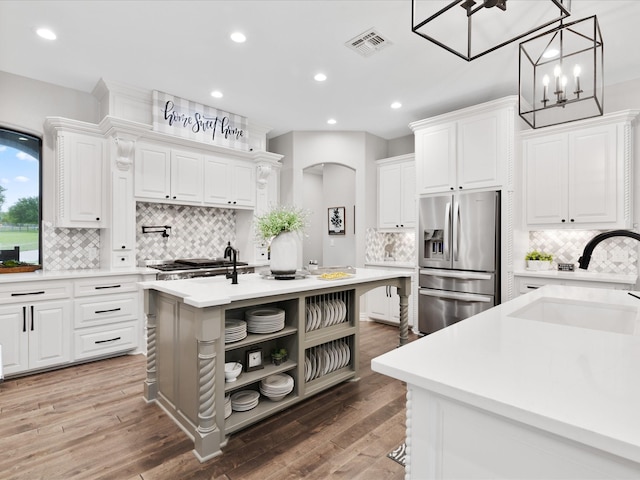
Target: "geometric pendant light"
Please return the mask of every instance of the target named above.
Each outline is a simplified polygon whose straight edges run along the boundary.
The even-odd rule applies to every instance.
[[[603,115],[604,99],[603,66],[604,49],[602,37],[596,15],[569,23],[563,23],[558,27],[521,43],[519,57],[519,113],[522,119],[534,129]]]
[[[470,61],[482,56],[514,41],[523,38],[564,19],[570,15],[570,0],[446,0],[412,0],[412,31],[427,40],[434,43],[465,60]]]

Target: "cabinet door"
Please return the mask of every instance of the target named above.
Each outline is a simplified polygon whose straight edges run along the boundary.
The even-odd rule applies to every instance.
[[[203,156],[195,153],[172,150],[171,155],[171,198],[176,200],[195,203],[200,203],[203,199]]]
[[[2,346],[2,353],[3,371],[5,375],[14,374],[28,370],[29,366],[28,343],[28,311],[26,306],[17,305],[0,308],[0,343]]]
[[[527,140],[524,144],[523,149],[525,157],[526,213],[528,225],[559,224],[570,222],[568,215],[568,199],[567,184],[568,180],[567,159],[568,150],[566,137],[562,135],[553,135],[545,137]]]
[[[232,177],[230,161],[214,156],[207,155],[204,159],[204,202],[208,204],[227,204],[230,198],[230,178]]]
[[[617,210],[617,187],[616,128],[614,124],[581,130],[569,134],[568,179],[570,221],[578,223],[599,223],[616,222]]]
[[[367,293],[366,301],[367,305],[367,315],[369,318],[390,321],[389,312],[389,305],[390,299],[388,295],[389,287],[379,287],[372,290]]]
[[[502,184],[501,172],[503,163],[506,162],[507,152],[507,142],[505,142],[506,122],[506,112],[502,111],[476,115],[458,122],[457,131],[457,189],[496,187]]]
[[[171,188],[171,168],[170,149],[157,146],[140,144],[136,149],[135,168],[135,193],[136,197],[140,197],[154,199],[169,199]]]
[[[80,134],[64,132],[58,135],[58,172],[59,176],[58,195],[58,212],[57,225],[61,227],[90,228],[101,228],[104,222],[105,164],[105,139]]]
[[[400,222],[402,203],[404,194],[401,190],[402,176],[402,168],[401,164],[393,164],[389,165],[383,165],[378,167],[378,228],[396,228],[400,227],[401,221]]]
[[[135,247],[135,215],[136,217],[132,172],[126,171],[115,170],[112,175],[112,211],[111,228],[112,248],[114,252],[127,252],[131,250]]]
[[[402,177],[401,186],[401,210],[400,223],[405,228],[411,228],[415,226],[416,218],[416,197],[415,190],[416,186],[415,177],[415,162],[408,162],[402,165],[401,173]]]
[[[31,318],[28,326],[29,334],[29,369],[40,368],[69,362],[71,358],[70,344],[71,332],[71,301],[62,301],[60,302],[45,302],[33,304],[29,306]]]
[[[415,132],[415,154],[417,182],[416,186],[418,194],[436,193],[453,190],[456,183],[456,124],[454,122],[427,128]]]
[[[233,185],[234,187],[231,202],[236,206],[252,207],[255,206],[255,196],[256,188],[254,172],[254,167],[252,163],[237,162],[233,168]]]

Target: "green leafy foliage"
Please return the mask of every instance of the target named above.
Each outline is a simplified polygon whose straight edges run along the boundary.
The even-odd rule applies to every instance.
[[[525,260],[553,261],[553,255],[535,250],[532,251],[526,253]]]
[[[257,216],[255,220],[257,233],[266,240],[268,240],[282,232],[295,232],[302,231],[306,228],[307,224],[308,213],[303,209],[290,206],[277,206],[267,213],[261,216]]]

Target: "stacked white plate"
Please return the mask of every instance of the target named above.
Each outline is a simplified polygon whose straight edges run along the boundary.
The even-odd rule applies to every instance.
[[[351,357],[351,352],[348,343],[342,340],[337,340],[306,350],[305,361],[305,381],[308,382],[339,369],[345,367],[349,364]]]
[[[225,343],[229,343],[237,341],[244,339],[247,335],[247,322],[237,319],[225,319]]]
[[[285,325],[285,311],[278,308],[263,307],[254,309],[245,312],[245,318],[247,322],[247,330],[252,333],[256,333],[263,334],[276,332],[283,329]]]
[[[266,397],[273,401],[280,401],[293,390],[294,384],[294,380],[290,375],[283,373],[275,374],[267,377],[260,382],[260,392]]]
[[[232,407],[230,394],[226,394],[228,395],[225,395],[225,406],[224,404],[225,419],[229,417],[232,413]]]
[[[233,411],[247,411],[252,409],[256,407],[259,402],[259,398],[260,394],[256,391],[252,390],[242,390],[231,395],[230,399],[231,401],[231,406]]]

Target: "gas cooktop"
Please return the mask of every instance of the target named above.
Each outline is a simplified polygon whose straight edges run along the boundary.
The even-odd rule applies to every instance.
[[[173,261],[169,261],[158,264],[148,265],[146,266],[162,271],[185,271],[206,269],[222,267],[233,267],[233,262],[223,258],[214,258],[210,259],[200,258],[194,259],[177,259]],[[244,266],[249,265],[245,262],[236,262],[236,266]]]

